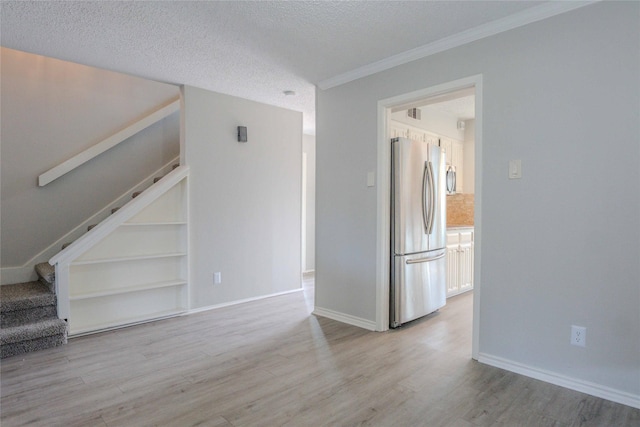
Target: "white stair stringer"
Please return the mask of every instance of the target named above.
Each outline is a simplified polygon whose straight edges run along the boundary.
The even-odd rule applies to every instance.
[[[77,240],[70,246],[50,259],[49,263],[55,266],[59,318],[68,319],[70,336],[80,335],[176,315],[188,310],[189,293],[188,278],[188,224],[187,203],[189,166],[180,166],[165,176]]]

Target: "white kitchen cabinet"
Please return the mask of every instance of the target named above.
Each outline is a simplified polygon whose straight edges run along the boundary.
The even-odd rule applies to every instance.
[[[448,138],[444,137],[440,138],[440,147],[444,150],[446,157],[446,163],[448,164],[452,164],[451,159],[452,161],[452,140]]]
[[[439,139],[438,135],[425,131],[421,129],[392,120],[389,124],[389,131],[391,138],[402,137],[417,141],[423,141],[433,146],[439,146]]]
[[[473,228],[461,228],[459,229],[449,229],[447,232],[447,240],[446,255],[447,263],[446,274],[447,298],[473,289],[473,269],[474,247],[474,232]]]

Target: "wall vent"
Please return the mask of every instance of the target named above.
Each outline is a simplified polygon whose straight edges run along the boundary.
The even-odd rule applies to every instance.
[[[411,108],[409,109],[408,110],[408,117],[419,120],[421,119],[421,110],[417,108]]]

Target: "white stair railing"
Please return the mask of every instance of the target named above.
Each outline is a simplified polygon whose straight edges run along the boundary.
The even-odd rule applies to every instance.
[[[124,141],[144,129],[167,117],[180,109],[180,99],[175,99],[168,104],[161,107],[143,118],[128,126],[122,129],[110,136],[42,174],[38,178],[38,185],[42,187],[99,155]]]

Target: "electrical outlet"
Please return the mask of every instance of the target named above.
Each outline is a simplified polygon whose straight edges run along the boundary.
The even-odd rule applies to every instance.
[[[221,282],[221,272],[215,272],[213,275],[213,283],[216,284],[220,284]]]
[[[586,327],[572,325],[571,330],[571,344],[574,345],[584,347],[586,346]]]

